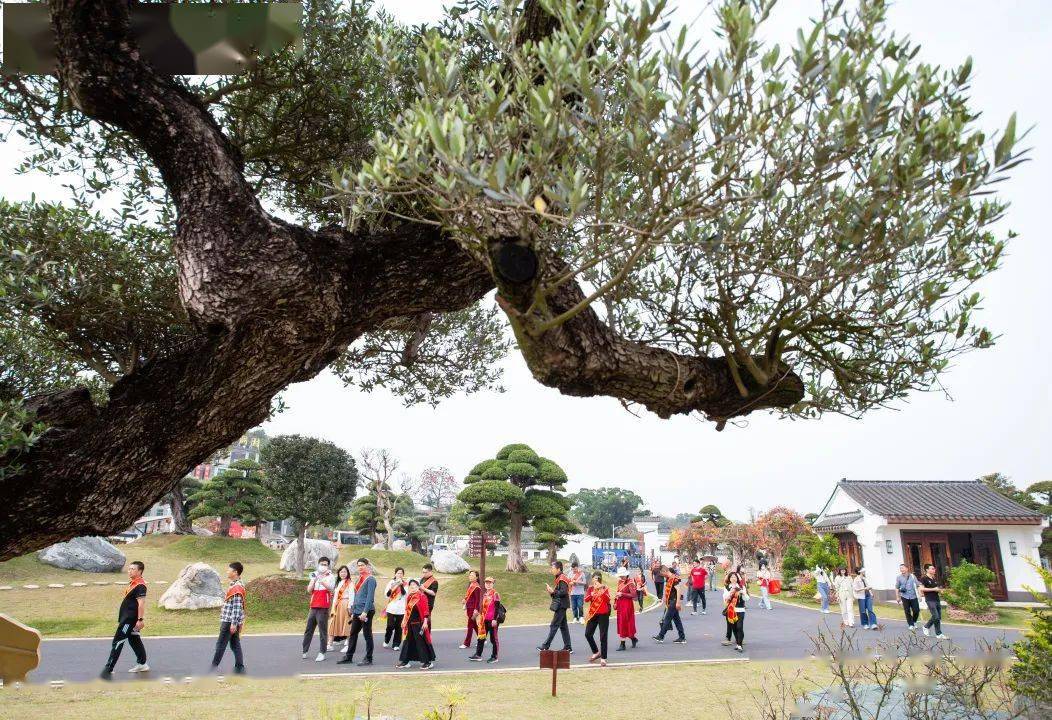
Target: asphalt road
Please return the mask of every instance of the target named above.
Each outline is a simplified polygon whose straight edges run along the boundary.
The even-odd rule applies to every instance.
[[[683,660],[740,659],[744,656],[720,644],[726,628],[717,593],[711,592],[707,595],[715,601],[706,615],[691,616],[688,607],[683,614],[687,644],[672,644],[674,629],[660,645],[653,640],[660,617],[656,610],[637,616],[639,647],[618,653],[614,622],[610,622],[609,664],[672,662]],[[745,657],[754,660],[799,659],[811,657],[813,646],[810,639],[823,627],[839,634],[839,613],[824,615],[814,610],[778,603],[769,611],[750,606],[745,617]],[[314,662],[318,641],[315,635],[309,659],[301,659],[301,635],[246,635],[243,642],[247,675],[261,677],[393,672],[398,654],[382,647],[382,631],[375,634],[374,666],[337,665],[341,652],[328,653],[324,662]],[[148,634],[143,637],[151,670],[137,675],[126,672],[135,660],[130,648],[125,648],[113,676],[116,681],[140,681],[199,676],[208,671],[215,641],[210,637],[177,637],[151,638]],[[547,626],[509,626],[501,628],[500,662],[493,665],[471,662],[467,658],[471,651],[456,648],[463,639],[463,630],[439,630],[432,634],[437,658],[435,671],[536,668],[539,662],[536,647],[546,636]],[[42,642],[40,667],[30,675],[29,681],[39,683],[53,680],[82,681],[96,679],[109,653],[109,639],[55,639]],[[962,652],[974,651],[977,639],[1015,641],[1018,631],[945,624],[944,631]],[[903,621],[885,621],[882,632],[867,631],[859,636],[867,647],[907,631]],[[574,654],[570,657],[573,665],[588,664],[589,650],[582,625],[570,624]],[[234,659],[228,649],[221,671],[231,672]],[[364,649],[360,638],[356,661],[363,657]],[[420,672],[415,664],[401,672]],[[558,634],[552,648],[561,648]],[[373,625],[383,628],[379,618]]]

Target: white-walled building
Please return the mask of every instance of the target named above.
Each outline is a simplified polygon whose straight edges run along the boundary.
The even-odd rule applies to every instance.
[[[567,560],[577,559],[580,564],[585,567],[592,565],[593,549],[598,538],[594,537],[589,534],[574,534],[566,537],[567,544],[559,550],[558,556]]]
[[[676,557],[676,553],[668,549],[667,545],[670,535],[659,531],[660,517],[642,517],[634,519],[633,523],[642,535],[644,544],[644,554],[649,559],[658,558],[662,564],[670,564]]]
[[[949,569],[964,559],[990,568],[997,578],[990,588],[996,601],[1027,601],[1033,599],[1024,586],[1044,588],[1040,576],[1027,560],[1038,564],[1044,518],[987,487],[979,481],[840,481],[813,525],[818,533],[835,535],[852,571],[864,566],[879,600],[894,600],[894,584],[900,562],[905,564],[918,576],[928,562],[936,566],[940,580],[945,581]]]

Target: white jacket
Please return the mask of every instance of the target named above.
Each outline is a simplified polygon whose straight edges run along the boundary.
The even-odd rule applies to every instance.
[[[857,574],[852,583],[852,589],[854,597],[858,600],[865,599],[867,591],[870,587],[863,574]]]
[[[404,585],[405,581],[403,579],[403,590],[399,598],[395,600],[389,600],[386,609],[387,614],[401,615],[405,615],[406,602],[407,594]],[[398,581],[392,579],[388,584],[385,590],[385,597],[394,588]]]
[[[835,591],[840,602],[850,601],[853,597],[853,579],[849,576],[841,576],[837,575],[832,580],[832,584]]]

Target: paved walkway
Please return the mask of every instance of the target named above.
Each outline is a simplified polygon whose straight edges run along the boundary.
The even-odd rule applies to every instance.
[[[610,664],[672,662],[688,660],[739,660],[743,657],[732,648],[720,645],[725,628],[717,593],[709,592],[708,597],[716,601],[706,615],[691,616],[688,608],[683,617],[688,642],[684,645],[672,644],[674,630],[661,645],[652,640],[660,617],[656,610],[637,616],[640,644],[636,649],[617,653],[616,633],[611,622]],[[838,633],[840,613],[825,615],[807,608],[776,603],[772,611],[749,607],[745,621],[745,657],[754,660],[804,659],[810,657],[812,646],[809,637],[823,627]],[[382,633],[377,633],[373,667],[335,664],[342,654],[332,651],[322,663],[313,660],[317,650],[316,635],[308,661],[301,659],[301,635],[247,635],[243,640],[247,671],[250,676],[265,677],[392,672],[397,661],[396,653],[382,647]],[[501,630],[500,663],[491,665],[466,660],[471,651],[458,649],[464,630],[440,630],[432,634],[438,659],[434,670],[477,671],[537,668],[538,658],[536,647],[545,638],[547,626],[507,626]],[[207,672],[214,648],[213,637],[152,638],[144,636],[150,672],[130,675],[127,670],[135,661],[129,647],[125,648],[113,678],[122,681],[198,676]],[[108,639],[57,639],[43,641],[41,666],[29,678],[33,683],[54,680],[81,681],[96,679],[109,653]],[[991,641],[1002,638],[1010,642],[1018,638],[1019,631],[947,624],[943,629],[955,644],[967,653],[979,637]],[[574,652],[571,660],[574,665],[588,664],[589,650],[584,638],[584,625],[570,625]],[[904,621],[885,621],[884,631],[864,633],[866,645],[873,645],[879,638],[906,632]],[[234,660],[228,649],[222,669],[229,673]],[[420,672],[415,665],[398,672]],[[360,640],[357,661],[365,651]],[[558,637],[552,647],[560,648]]]

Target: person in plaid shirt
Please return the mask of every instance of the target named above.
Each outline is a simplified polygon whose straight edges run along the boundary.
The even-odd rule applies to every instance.
[[[243,571],[243,564],[235,561],[229,564],[227,574],[230,582],[220,614],[220,629],[212,664],[213,670],[218,668],[229,643],[235,658],[234,672],[239,674],[245,671],[240,638],[245,619],[245,588],[240,579]]]

